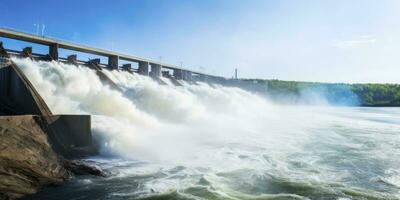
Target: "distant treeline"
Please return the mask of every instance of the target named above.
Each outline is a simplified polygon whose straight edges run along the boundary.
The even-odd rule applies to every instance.
[[[290,102],[296,102],[309,104],[323,102],[331,104],[342,105],[367,106],[400,106],[400,84],[355,84],[333,83],[303,82],[274,80],[248,79],[243,79],[244,83],[242,86],[266,95],[275,100]]]

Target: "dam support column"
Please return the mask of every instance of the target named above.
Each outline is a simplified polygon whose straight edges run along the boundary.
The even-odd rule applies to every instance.
[[[192,72],[188,71],[188,80],[192,81],[193,80],[192,77]]]
[[[51,60],[53,60],[57,61],[58,59],[58,49],[59,45],[56,43],[49,45],[49,55]]]
[[[192,79],[192,73],[189,71],[183,71],[183,79],[187,81],[191,81]]]
[[[32,58],[32,47],[25,47],[22,51],[22,55],[23,57],[27,57]]]
[[[77,55],[75,54],[71,55],[70,54],[67,58],[67,62],[74,65],[77,65]]]
[[[161,75],[161,65],[157,64],[151,64],[151,76],[154,77],[160,77]]]
[[[118,63],[119,57],[114,55],[110,56],[108,58],[108,67],[112,70],[118,70]]]
[[[123,70],[126,71],[131,72],[132,66],[131,68],[131,64],[124,64],[122,67]]]
[[[200,81],[201,81],[205,82],[206,80],[206,76],[204,74],[200,74],[199,77]]]
[[[97,59],[92,59],[88,61],[88,64],[90,68],[97,70],[102,70],[102,67],[100,65],[100,58],[95,58]]]
[[[180,69],[174,69],[173,72],[173,76],[176,77],[174,78],[178,80],[183,79],[183,73],[182,75],[183,71]]]
[[[142,75],[147,76],[149,75],[149,63],[147,62],[139,62],[138,65],[138,73]]]
[[[187,71],[183,70],[182,71],[182,79],[184,80],[188,80],[186,79],[187,73]]]
[[[89,60],[89,64],[93,64],[98,65],[100,64],[100,59],[98,58],[94,59]]]

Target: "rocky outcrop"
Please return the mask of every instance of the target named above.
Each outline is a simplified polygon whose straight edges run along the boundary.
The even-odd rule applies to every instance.
[[[69,172],[64,168],[63,163],[58,155],[53,150],[46,134],[42,129],[40,125],[41,118],[37,116],[27,115],[22,116],[0,116],[0,199],[14,199],[25,195],[34,193],[43,187],[49,185],[59,185],[69,177]]]
[[[81,160],[63,160],[63,164],[66,169],[76,175],[90,175],[97,176],[106,177],[107,175],[104,171],[94,165],[88,164]]]

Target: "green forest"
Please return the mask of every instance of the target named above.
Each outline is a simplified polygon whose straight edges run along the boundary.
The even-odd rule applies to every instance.
[[[264,94],[275,100],[282,100],[299,102],[303,101],[307,103],[307,97],[319,95],[318,96],[331,104],[357,106],[400,106],[400,84],[356,84],[334,83],[303,82],[293,81],[272,80],[252,79],[245,79],[245,87],[255,90],[260,93]]]

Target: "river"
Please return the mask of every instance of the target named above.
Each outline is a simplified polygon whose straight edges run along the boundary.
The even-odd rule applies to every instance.
[[[290,105],[278,105],[259,95],[237,88],[201,83],[193,85],[182,82],[184,86],[178,87],[169,84],[161,86],[149,78],[124,72],[104,71],[123,91],[116,91],[101,83],[95,73],[87,68],[49,62],[33,62],[26,59],[14,59],[38,90],[54,113],[67,114],[93,114],[92,125],[94,137],[101,145],[100,155],[85,159],[111,174],[106,178],[85,176],[75,177],[62,186],[48,188],[26,199],[341,199],[400,199],[400,108],[390,108],[340,107],[327,105],[312,106]]]

